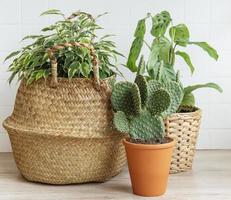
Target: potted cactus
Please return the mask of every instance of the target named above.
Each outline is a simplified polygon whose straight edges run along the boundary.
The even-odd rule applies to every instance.
[[[113,120],[115,128],[120,132],[129,135],[129,137],[123,141],[125,146],[131,180],[133,190],[134,194],[142,196],[158,196],[164,194],[166,189],[172,152],[175,142],[173,139],[165,136],[164,118],[177,111],[183,97],[183,92],[179,84],[175,81],[165,84],[155,80],[147,81],[144,76],[138,74],[134,83],[126,81],[122,81],[115,84],[112,91],[111,101],[115,112]]]
[[[139,20],[134,36],[135,37],[131,47],[126,66],[133,72],[138,72],[146,75],[147,80],[158,80],[163,83],[167,83],[171,81],[180,81],[180,71],[175,68],[176,67],[175,60],[179,57],[184,60],[189,67],[192,75],[194,71],[194,67],[190,58],[189,54],[181,50],[184,48],[191,45],[195,45],[201,48],[211,57],[216,60],[218,59],[217,51],[206,42],[194,42],[190,41],[190,35],[189,30],[185,24],[172,25],[172,20],[170,15],[167,11],[163,11],[155,15],[148,14],[145,18]],[[171,172],[174,173],[187,170],[191,168],[194,155],[196,142],[198,134],[201,118],[201,110],[195,106],[195,99],[193,93],[196,89],[210,87],[222,93],[222,89],[217,84],[213,83],[197,84],[190,86],[184,86],[181,82],[180,84],[184,94],[177,112],[165,119],[166,129],[166,134],[176,139],[177,144],[174,150],[171,166]],[[152,44],[150,45],[145,41],[146,25],[146,19],[152,19],[152,25],[150,33],[153,38]],[[144,45],[146,45],[150,52],[146,63],[143,55],[141,55],[141,51]],[[138,66],[137,64],[137,60],[140,59]]]

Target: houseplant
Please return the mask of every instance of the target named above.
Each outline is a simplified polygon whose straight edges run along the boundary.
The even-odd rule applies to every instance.
[[[111,58],[116,58],[115,44],[108,39],[108,35],[98,39],[94,32],[100,28],[93,17],[89,13],[79,12],[73,13],[68,19],[58,10],[48,10],[41,15],[52,14],[60,15],[63,19],[43,29],[41,35],[26,36],[24,39],[34,39],[32,43],[21,50],[10,54],[6,59],[16,56],[9,67],[12,74],[9,81],[11,82],[16,75],[21,82],[16,98],[13,114],[4,121],[3,126],[7,129],[11,142],[15,160],[18,168],[23,176],[31,181],[55,184],[64,184],[88,182],[100,182],[105,181],[119,173],[126,162],[125,153],[121,140],[124,136],[113,131],[111,122],[113,115],[110,102],[111,90],[111,84],[114,80],[115,63]]]
[[[196,45],[208,53],[208,55],[216,60],[218,59],[218,55],[215,49],[205,42],[191,42],[189,30],[185,24],[172,25],[172,20],[170,15],[166,10],[156,15],[147,14],[147,16],[139,21],[134,36],[135,38],[132,44],[126,66],[133,72],[138,72],[137,61],[140,57],[139,63],[143,66],[139,71],[140,75],[146,73],[147,80],[157,80],[157,74],[160,73],[159,78],[160,82],[167,82],[175,80],[180,81],[180,71],[176,70],[175,60],[179,55],[186,63],[193,75],[194,67],[189,55],[185,52],[181,50],[178,50],[178,46],[181,49],[190,45]],[[184,92],[184,96],[182,100],[181,105],[176,113],[165,119],[166,127],[166,134],[176,139],[177,144],[174,150],[171,168],[171,172],[175,172],[184,171],[192,167],[192,163],[201,117],[201,110],[194,106],[195,102],[195,99],[193,95],[193,91],[200,88],[209,87],[222,92],[222,89],[217,84],[213,83],[198,84],[185,87],[181,82],[181,86]],[[150,46],[145,40],[146,26],[146,19],[152,19],[151,35],[153,36],[153,41]],[[142,48],[144,44],[149,48],[150,52],[146,63],[143,55],[140,56]]]
[[[164,194],[166,189],[172,152],[175,141],[164,134],[165,130],[163,118],[175,112],[178,108],[183,97],[183,92],[178,82],[172,81],[168,84],[163,84],[155,80],[148,81],[141,75],[137,75],[134,83],[124,81],[116,83],[113,88],[111,99],[113,107],[115,112],[113,120],[115,128],[120,132],[131,136],[123,141],[126,151],[133,192],[138,195],[145,196],[158,196]]]

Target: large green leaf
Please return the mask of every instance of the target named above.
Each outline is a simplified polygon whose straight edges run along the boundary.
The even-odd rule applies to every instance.
[[[159,45],[155,45],[153,41],[153,43],[151,47],[151,52],[150,52],[147,64],[147,71],[149,72],[155,69],[159,62],[159,57],[158,59],[160,46]]]
[[[154,39],[151,47],[151,51],[149,55],[147,66],[147,70],[150,74],[151,71],[155,71],[157,67],[158,67],[160,63],[159,57],[161,46],[162,48],[164,44],[160,42],[160,40],[156,38],[157,39]]]
[[[169,64],[170,58],[171,42],[165,37],[162,37],[154,39],[151,48],[151,50],[148,61],[147,66],[148,71],[152,71],[156,72],[157,69],[161,62],[163,61],[164,64]]]
[[[162,82],[166,82],[175,81],[176,79],[176,74],[172,65],[167,64],[163,64],[163,67],[162,65],[160,72],[161,70],[160,74],[161,73],[160,79]]]
[[[159,44],[160,42],[159,58],[161,62],[162,60],[165,64],[169,64],[170,62],[170,55],[171,57],[170,53],[172,46],[171,42],[165,37],[160,37],[158,41]]]
[[[220,92],[220,93],[224,91],[222,89],[218,84],[214,83],[207,83],[205,84],[198,84],[191,86],[185,87],[184,90],[184,94],[188,94],[192,92],[197,89],[202,88],[212,88]]]
[[[189,42],[189,38],[190,36],[189,31],[186,25],[184,24],[179,24],[175,26],[172,26],[169,30],[169,34],[173,41],[177,44],[184,47],[187,46],[188,42]]]
[[[195,104],[195,98],[193,94],[192,93],[188,93],[186,94],[185,94],[181,103],[181,106],[194,106]]]
[[[189,67],[191,72],[192,75],[194,71],[194,67],[191,61],[190,57],[186,52],[180,51],[176,51],[176,53],[175,54],[180,56],[181,57],[182,57]]]
[[[140,54],[143,44],[143,38],[138,38],[140,37],[136,38],[135,39],[132,44],[129,54],[127,62],[127,66],[132,72],[136,72],[138,68],[137,69],[136,62]]]
[[[156,15],[153,17],[152,18],[152,25],[151,34],[156,37],[159,37],[164,35],[171,21],[171,19],[170,14],[166,11],[162,11],[161,13]]]
[[[142,20],[139,20],[136,28],[134,36],[137,38],[138,37],[143,38],[146,31],[145,19],[140,19]]]
[[[189,42],[189,44],[193,44],[198,46],[200,47],[210,55],[208,56],[210,56],[216,60],[218,60],[219,55],[218,55],[217,51],[206,42]]]
[[[135,38],[130,49],[129,56],[128,55],[127,65],[126,65],[132,72],[136,72],[138,69],[136,62],[139,56],[143,45],[143,41],[144,35],[146,30],[145,19],[140,19],[142,20],[139,20],[134,34]]]

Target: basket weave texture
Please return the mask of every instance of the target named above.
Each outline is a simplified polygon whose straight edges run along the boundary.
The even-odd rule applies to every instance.
[[[188,112],[176,113],[172,115],[165,120],[166,134],[168,136],[175,139],[176,140],[176,144],[174,148],[173,153],[170,169],[170,173],[176,173],[186,171],[192,168],[193,160],[195,152],[196,144],[200,126],[201,118],[201,110],[195,107],[191,108],[184,108],[185,111],[190,111]]]
[[[110,102],[111,88],[109,82],[115,77],[100,80],[96,77],[93,79],[75,78],[71,80],[64,78],[55,78],[51,77],[45,81],[40,79],[28,86],[22,80],[17,94],[13,114],[4,121],[3,126],[7,129],[11,142],[15,160],[18,168],[23,176],[27,179],[31,181],[55,184],[65,184],[89,182],[103,182],[118,174],[122,169],[126,162],[124,147],[121,142],[123,136],[114,130],[112,124],[113,113]],[[57,64],[53,70],[52,76],[56,75]],[[96,88],[95,84],[99,84]],[[69,44],[63,46],[69,46]]]

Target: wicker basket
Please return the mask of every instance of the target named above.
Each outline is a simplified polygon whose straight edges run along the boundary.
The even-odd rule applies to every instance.
[[[180,113],[176,113],[172,115],[165,120],[166,134],[170,137],[175,139],[176,140],[176,144],[174,148],[173,153],[170,169],[170,173],[176,173],[186,171],[192,168],[192,165],[195,152],[196,144],[197,139],[199,131],[201,118],[201,110],[195,107],[182,107]]]
[[[125,152],[121,141],[123,136],[113,130],[111,122],[113,115],[110,103],[110,98],[111,90],[109,82],[112,78],[99,80],[97,60],[93,49],[83,44],[77,43],[67,43],[67,44],[56,46],[48,51],[52,62],[52,76],[47,80],[38,80],[27,87],[23,80],[19,87],[13,112],[11,116],[4,121],[3,125],[8,131],[12,146],[14,157],[18,168],[23,176],[27,179],[31,181],[55,184],[65,184],[89,182],[103,182],[118,174],[126,162]],[[90,49],[93,60],[94,79],[87,79],[75,78],[70,81],[65,78],[57,78],[57,63],[53,54],[56,50],[71,46],[83,46]]]

